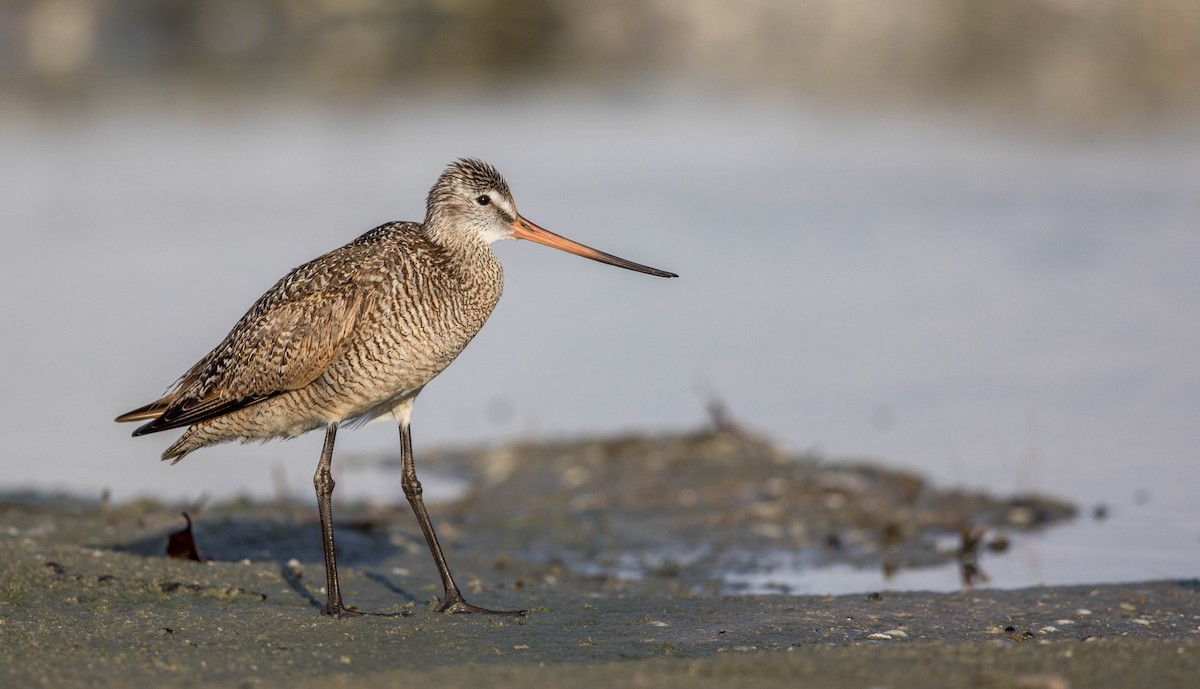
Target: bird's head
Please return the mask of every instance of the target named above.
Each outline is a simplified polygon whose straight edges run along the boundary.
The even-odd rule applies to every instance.
[[[465,158],[457,161],[446,168],[430,191],[427,201],[426,225],[437,230],[442,234],[472,235],[488,244],[513,237],[513,226],[519,217],[508,184],[494,167],[477,159]]]
[[[598,261],[640,272],[663,277],[677,277],[677,275],[629,261],[578,243],[539,227],[519,214],[507,183],[494,167],[478,159],[465,158],[452,163],[441,175],[428,195],[425,226],[436,235],[448,240],[474,239],[488,244],[507,239],[525,239]]]

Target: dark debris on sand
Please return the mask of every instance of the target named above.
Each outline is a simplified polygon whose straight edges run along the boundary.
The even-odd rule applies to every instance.
[[[961,559],[973,545],[1003,549],[1008,532],[1042,529],[1072,518],[1076,508],[1064,500],[1038,495],[995,497],[981,493],[937,488],[913,473],[864,462],[829,462],[813,456],[791,456],[767,441],[729,424],[689,434],[518,444],[492,450],[435,453],[426,457],[426,466],[472,479],[472,490],[451,510],[456,524],[469,533],[500,525],[495,536],[511,554],[531,561],[556,562],[587,572],[612,571],[612,562],[640,568],[639,574],[671,572],[687,587],[720,586],[721,572],[749,569],[764,552],[807,552],[815,566],[842,563],[888,570],[928,566]]]

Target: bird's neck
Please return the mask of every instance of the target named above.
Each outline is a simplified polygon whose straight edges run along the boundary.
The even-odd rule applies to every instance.
[[[426,219],[422,226],[423,231],[429,240],[453,254],[465,257],[470,257],[491,252],[487,243],[475,232],[468,231],[445,222],[441,222],[438,216]]]
[[[430,242],[441,248],[456,270],[464,284],[477,283],[476,286],[490,286],[502,282],[502,269],[498,259],[491,249],[489,244],[475,233],[462,231],[462,228],[450,229],[439,225],[435,222],[426,222],[422,228]]]

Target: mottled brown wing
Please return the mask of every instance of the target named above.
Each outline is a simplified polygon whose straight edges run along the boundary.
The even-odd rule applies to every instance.
[[[222,343],[188,372],[174,391],[165,397],[166,407],[159,417],[136,430],[135,435],[187,426],[224,415],[289,391],[300,389],[317,379],[343,351],[356,326],[373,305],[373,292],[362,284],[360,271],[344,275],[337,272],[335,264],[319,259],[294,271],[260,299],[234,328]]]

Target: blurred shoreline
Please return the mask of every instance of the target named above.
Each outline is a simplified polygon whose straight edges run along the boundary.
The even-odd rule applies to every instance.
[[[1192,120],[1200,110],[1200,5],[1186,0],[1153,0],[1138,3],[1029,0],[1014,3],[967,0],[922,0],[891,5],[862,0],[756,0],[747,3],[622,1],[597,5],[576,0],[355,2],[276,0],[156,3],[139,0],[33,0],[0,8],[0,90],[43,109],[70,108],[113,94],[167,88],[202,101],[254,97],[275,91],[318,100],[372,98],[381,93],[438,91],[500,93],[517,84],[543,84],[562,89],[616,90],[629,79],[791,97],[866,110],[881,107],[969,110],[1024,124],[1070,130],[1154,127]]]
[[[602,579],[614,587],[751,595],[776,593],[834,595],[879,590],[953,591],[973,587],[1011,589],[1032,586],[1136,581],[1150,571],[1159,576],[1186,576],[1194,557],[1147,547],[1112,554],[1105,546],[1137,524],[1121,505],[1082,506],[1042,492],[1003,493],[937,486],[929,477],[870,460],[790,453],[731,424],[675,433],[615,435],[564,440],[523,441],[494,447],[433,449],[421,455],[422,478],[435,511],[451,533],[471,533],[471,540],[534,568],[558,568],[560,574]],[[38,490],[0,492],[0,511],[16,526],[28,515],[88,515],[74,527],[55,526],[60,537],[104,523],[157,523],[154,533],[115,529],[112,548],[149,557],[162,555],[162,529],[179,528],[181,509],[195,520],[201,551],[217,560],[319,558],[311,489],[297,491],[277,465],[271,492],[193,493],[187,500],[130,496],[116,484],[99,496]],[[399,488],[399,469],[392,455],[349,454],[338,461],[339,509],[352,531],[338,542],[353,557],[386,560],[399,543],[408,557],[419,553],[420,537]],[[377,489],[370,497],[353,489],[366,481]],[[1170,541],[1162,527],[1155,538]]]

